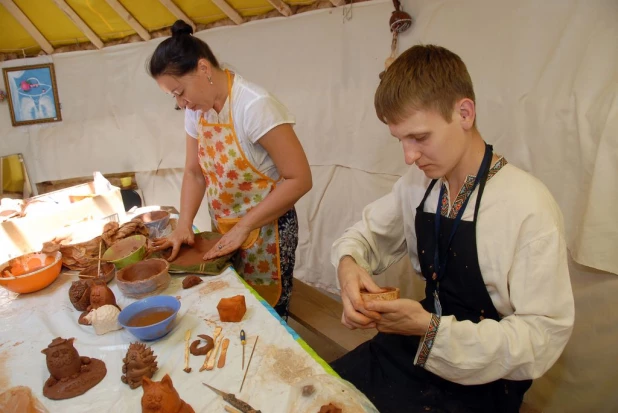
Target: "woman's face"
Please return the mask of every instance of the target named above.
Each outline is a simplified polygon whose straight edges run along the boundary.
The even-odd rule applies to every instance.
[[[156,78],[157,83],[164,92],[173,96],[176,100],[177,105],[181,108],[187,108],[193,110],[206,112],[212,108],[214,103],[216,92],[215,88],[210,83],[211,69],[204,59],[199,59],[197,69],[183,76],[177,76],[166,74],[160,76]]]

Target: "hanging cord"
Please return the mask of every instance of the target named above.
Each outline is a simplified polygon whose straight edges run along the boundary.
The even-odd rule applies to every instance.
[[[353,4],[354,0],[349,0],[349,4],[347,4],[342,8],[343,22],[344,23],[347,21],[351,20],[353,16]]]

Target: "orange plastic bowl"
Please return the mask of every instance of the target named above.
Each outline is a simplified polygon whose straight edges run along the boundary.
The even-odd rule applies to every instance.
[[[0,264],[0,285],[8,290],[18,293],[29,293],[38,291],[50,285],[57,278],[60,273],[62,265],[62,255],[59,251],[51,254],[41,253],[31,253],[12,259],[7,262]],[[5,270],[9,270],[14,276],[8,276]]]

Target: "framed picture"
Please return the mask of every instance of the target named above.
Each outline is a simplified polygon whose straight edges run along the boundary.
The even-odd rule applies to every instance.
[[[3,68],[4,79],[7,91],[10,114],[13,126],[62,121],[53,63],[37,65]]]

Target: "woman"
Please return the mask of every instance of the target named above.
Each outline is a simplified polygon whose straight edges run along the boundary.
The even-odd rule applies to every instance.
[[[215,230],[225,235],[204,257],[205,261],[240,250],[241,265],[236,270],[281,316],[287,316],[292,285],[295,251],[298,239],[298,226],[294,205],[312,186],[311,172],[304,151],[292,127],[295,119],[282,104],[262,88],[247,81],[237,74],[222,68],[206,43],[193,36],[191,27],[180,19],[172,26],[172,37],[162,42],[155,51],[149,63],[149,71],[162,90],[174,97],[178,106],[185,109],[186,149],[185,169],[181,192],[180,216],[176,230],[167,238],[155,242],[155,249],[173,248],[170,260],[175,258],[182,243],[193,245],[192,222],[206,193]]]

